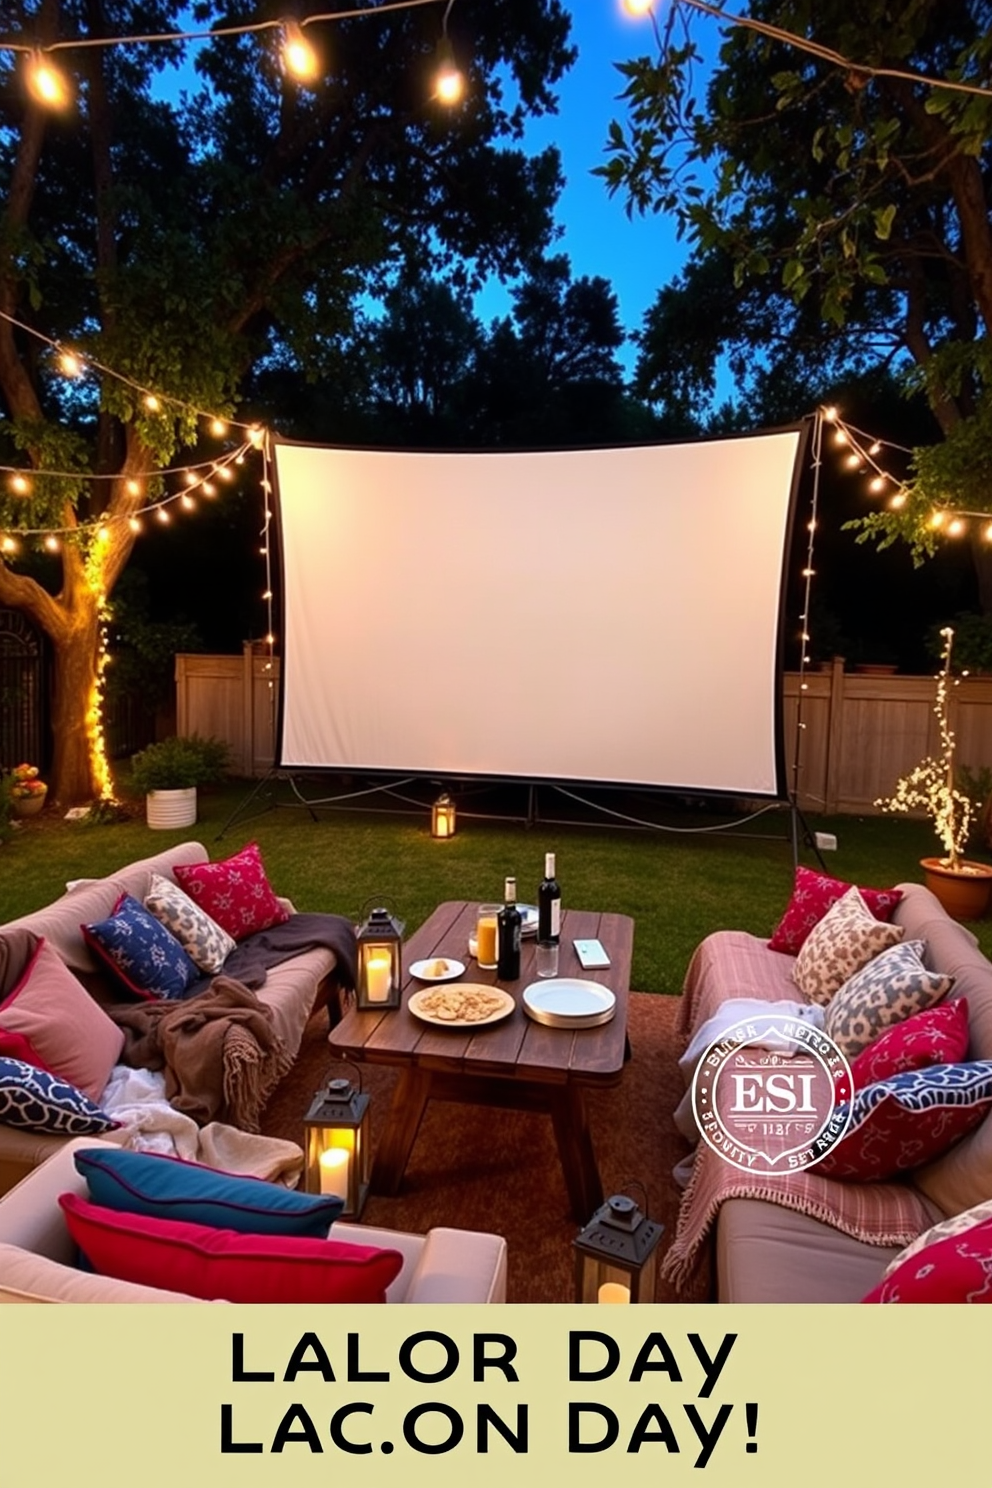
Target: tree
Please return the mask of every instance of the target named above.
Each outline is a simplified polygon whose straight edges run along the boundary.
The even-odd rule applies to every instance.
[[[908,390],[924,389],[934,421],[935,446],[919,444],[904,506],[870,514],[862,531],[883,546],[903,537],[917,557],[934,551],[933,507],[992,511],[992,90],[992,7],[987,0],[867,0],[855,7],[833,0],[752,0],[745,17],[832,50],[841,65],[744,23],[728,32],[701,109],[692,93],[691,72],[699,50],[675,22],[686,13],[677,1],[655,55],[622,64],[629,119],[611,125],[607,162],[600,168],[610,190],[625,192],[630,210],[674,212],[693,255],[684,280],[659,298],[642,332],[641,388],[685,390],[687,377],[706,388],[716,357],[728,350],[742,368],[831,372],[886,362],[903,369]],[[675,373],[662,371],[661,340],[674,323],[688,324],[709,304],[713,314],[697,320],[702,339],[693,362],[685,333],[675,344],[682,358]],[[992,608],[992,570],[976,541],[985,605]]]
[[[431,96],[441,20],[430,6],[306,27],[325,60],[314,86],[304,90],[283,73],[272,47],[276,31],[218,37],[196,56],[201,85],[192,94],[164,88],[160,71],[190,61],[185,44],[93,46],[53,54],[76,75],[77,105],[60,119],[47,114],[26,92],[12,53],[0,53],[0,388],[4,463],[41,471],[24,494],[2,488],[0,526],[7,538],[0,566],[0,603],[23,610],[50,639],[54,652],[52,792],[62,805],[87,800],[110,789],[99,749],[100,638],[112,592],[136,541],[129,519],[173,489],[163,471],[184,449],[203,450],[203,412],[230,413],[252,372],[273,358],[320,376],[353,324],[356,296],[380,288],[404,261],[441,265],[467,287],[488,273],[511,274],[548,242],[561,169],[553,148],[529,158],[519,144],[526,114],[554,108],[553,85],[570,62],[568,19],[559,0],[492,0],[487,6],[454,8],[447,31],[468,77],[467,97],[452,115]],[[102,38],[172,31],[188,17],[179,0],[22,0],[7,10],[16,39]],[[204,30],[259,22],[249,0],[196,0],[195,20]],[[61,530],[58,573],[49,583],[33,571],[17,533]],[[57,348],[73,347],[90,369],[78,382],[59,376]],[[162,395],[162,407],[147,406],[146,390]]]

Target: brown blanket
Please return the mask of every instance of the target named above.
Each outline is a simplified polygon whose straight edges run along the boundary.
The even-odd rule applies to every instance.
[[[0,1000],[9,995],[15,988],[21,979],[38,945],[38,937],[28,930],[22,929],[14,929],[0,934]]]
[[[124,1030],[125,1040],[121,1061],[132,1066],[165,1071],[166,1097],[175,1109],[193,1118],[200,1125],[217,1120],[250,1132],[258,1132],[260,1114],[271,1091],[293,1063],[274,1025],[273,1014],[250,990],[234,979],[221,975],[214,978],[209,988],[193,1001],[179,1002],[170,1000],[109,1008],[107,1013]]]

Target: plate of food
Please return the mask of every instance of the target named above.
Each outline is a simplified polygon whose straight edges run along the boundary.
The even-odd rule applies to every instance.
[[[456,986],[433,988],[422,988],[412,995],[408,1004],[409,1011],[420,1020],[434,1026],[462,1030],[481,1027],[498,1022],[510,1015],[515,1009],[514,997],[503,990],[486,984],[472,983],[461,983]]]
[[[453,980],[465,972],[465,964],[451,957],[435,957],[414,962],[410,967],[410,974],[420,981],[431,983],[439,983]]]

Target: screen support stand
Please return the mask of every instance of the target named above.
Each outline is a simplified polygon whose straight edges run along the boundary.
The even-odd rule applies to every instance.
[[[313,822],[317,822],[318,818],[312,806],[300,792],[293,773],[271,768],[251,789],[246,797],[235,808],[224,823],[214,840],[218,842],[237,821],[249,820],[283,805],[296,809],[298,805],[306,808]],[[273,785],[280,780],[287,780],[298,802],[281,803],[275,799]],[[267,792],[265,801],[254,810],[250,810],[255,800]]]

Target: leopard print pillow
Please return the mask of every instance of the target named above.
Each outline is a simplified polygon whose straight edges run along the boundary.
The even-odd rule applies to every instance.
[[[221,970],[227,957],[235,947],[235,940],[204,911],[175,883],[153,873],[150,889],[144,900],[145,908],[171,932],[198,968],[205,973],[214,974]]]
[[[829,910],[809,934],[800,951],[791,975],[808,1001],[825,1006],[844,983],[883,950],[902,941],[905,933],[903,927],[877,920],[868,908],[857,887],[853,885]]]
[[[889,947],[852,976],[836,993],[827,1006],[824,1029],[848,1058],[852,1058],[870,1045],[886,1028],[938,1003],[953,987],[954,977],[928,970],[922,960],[924,941],[913,940]]]

